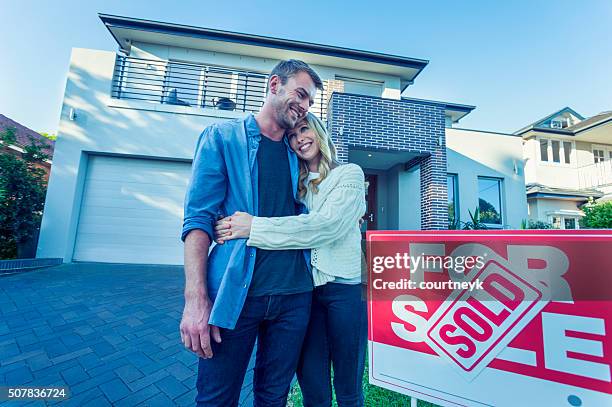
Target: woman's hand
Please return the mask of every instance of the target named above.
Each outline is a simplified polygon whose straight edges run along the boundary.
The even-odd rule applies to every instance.
[[[215,240],[218,244],[222,244],[228,240],[243,238],[249,238],[253,216],[247,213],[237,211],[233,215],[217,220],[215,227]]]

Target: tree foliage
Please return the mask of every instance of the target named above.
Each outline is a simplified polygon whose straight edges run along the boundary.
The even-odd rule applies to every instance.
[[[596,204],[591,201],[581,208],[586,215],[581,220],[581,226],[587,228],[612,228],[612,201],[605,202]]]
[[[49,157],[45,152],[48,145],[30,136],[28,145],[22,146],[23,152],[20,157],[7,151],[7,146],[16,144],[16,128],[8,128],[0,133],[0,141],[3,147],[0,156],[0,258],[16,258],[18,244],[23,243],[34,236],[40,226],[46,191],[45,170],[39,166]]]

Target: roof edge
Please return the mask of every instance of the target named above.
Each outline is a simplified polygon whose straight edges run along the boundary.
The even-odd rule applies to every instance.
[[[112,28],[119,28],[136,29],[154,32],[196,37],[206,39],[254,45],[333,56],[362,60],[377,63],[406,67],[416,69],[420,72],[429,62],[428,60],[398,56],[394,55],[326,45],[321,44],[248,34],[170,23],[98,13],[99,18],[105,25],[117,42],[121,49],[127,49],[112,32]]]

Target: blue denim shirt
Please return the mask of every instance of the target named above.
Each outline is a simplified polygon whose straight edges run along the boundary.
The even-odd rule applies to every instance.
[[[237,210],[257,216],[258,206],[258,177],[257,152],[262,135],[254,117],[250,115],[244,119],[214,124],[206,128],[200,136],[196,145],[191,178],[187,189],[184,207],[184,220],[181,238],[183,242],[190,230],[199,229],[207,233],[212,241],[214,237],[214,225],[218,215],[231,215]],[[207,279],[209,295],[213,303],[209,323],[220,327],[234,329],[248,292],[255,264],[256,248],[247,246],[246,239],[236,239],[213,247],[208,256]],[[291,174],[294,198],[300,209],[300,213],[306,213],[306,207],[298,200],[297,187],[299,174],[298,159],[285,138]],[[304,250],[305,259],[310,272],[310,250]]]

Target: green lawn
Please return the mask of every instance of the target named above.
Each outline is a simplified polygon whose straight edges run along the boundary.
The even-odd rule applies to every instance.
[[[376,386],[369,384],[368,379],[368,368],[367,364],[363,379],[365,400],[365,407],[410,407],[410,397],[396,393],[392,391]],[[287,407],[302,407],[303,405],[301,392],[299,386],[296,381],[289,395]],[[418,407],[438,407],[437,405],[423,401],[418,401]],[[336,407],[335,396],[332,405]]]

